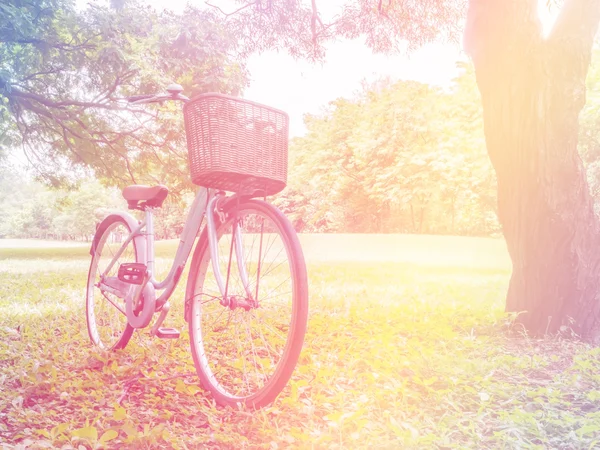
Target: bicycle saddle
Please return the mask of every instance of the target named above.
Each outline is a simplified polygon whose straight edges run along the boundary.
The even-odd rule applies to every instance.
[[[124,188],[122,192],[123,197],[127,200],[129,209],[142,209],[146,206],[151,207],[161,207],[168,194],[168,187],[161,185],[156,186],[136,185],[132,185]],[[138,202],[146,202],[139,206]]]

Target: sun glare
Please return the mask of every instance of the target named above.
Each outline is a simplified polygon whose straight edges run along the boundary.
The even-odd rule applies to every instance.
[[[539,17],[543,27],[543,31],[545,36],[549,34],[556,20],[559,10],[556,6],[548,4],[547,0],[539,0],[538,5]]]

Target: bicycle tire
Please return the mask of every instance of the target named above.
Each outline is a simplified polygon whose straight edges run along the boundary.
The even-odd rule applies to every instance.
[[[247,310],[241,307],[233,308],[216,303],[223,300],[220,291],[213,297],[208,286],[212,269],[208,240],[207,229],[203,231],[193,256],[186,291],[186,307],[189,326],[190,344],[195,366],[202,386],[211,393],[218,404],[232,406],[242,403],[257,409],[273,402],[287,384],[296,366],[302,347],[306,330],[308,311],[308,286],[305,262],[298,238],[291,224],[279,210],[265,202],[258,200],[244,200],[239,203],[232,201],[225,208],[226,220],[222,223],[217,219],[217,234],[220,246],[224,240],[224,248],[231,247],[231,236],[234,220],[249,220],[252,214],[262,219],[259,238],[257,233],[243,232],[245,265],[252,281],[252,292],[256,291],[256,307]],[[228,288],[247,292],[242,283],[234,283],[234,273],[238,274],[236,253],[231,249],[229,253],[220,251],[220,256],[236,258],[236,263],[231,262],[230,282]],[[277,250],[277,245],[282,245],[285,251],[287,266],[281,261],[275,266],[266,266],[267,253]],[[241,349],[239,342],[235,349],[231,341],[233,335],[239,335],[238,322],[245,322],[245,332],[251,351]],[[226,313],[227,319],[226,328],[232,320],[236,322],[235,329],[226,334],[217,328],[226,320],[217,321]],[[258,258],[254,264],[254,245],[258,242],[260,247],[265,249],[262,257],[259,249]],[[284,308],[289,293],[284,290],[290,287],[290,318]],[[257,331],[256,324],[263,325],[271,342],[267,342],[264,331]],[[246,373],[246,365],[255,364],[254,373]],[[238,380],[248,387],[245,391],[233,383]],[[283,284],[283,294],[270,295]],[[270,242],[269,250],[264,240],[267,234]],[[209,317],[216,317],[212,329]],[[265,233],[274,230],[280,239],[279,244],[274,233]],[[240,378],[236,370],[241,371],[240,364],[244,371]],[[276,324],[274,319],[280,316],[282,321]],[[267,219],[273,228],[264,226]],[[289,269],[289,286],[285,277]],[[257,373],[257,358],[261,373]],[[272,287],[282,279],[282,284]],[[237,350],[237,357],[233,354],[232,350]],[[259,379],[264,383],[261,387],[258,383]],[[267,316],[266,310],[274,314]],[[250,228],[247,222],[243,227]],[[269,281],[264,279],[271,274]],[[223,268],[230,262],[225,261]]]
[[[121,225],[124,229],[123,236],[127,237],[132,231],[126,221],[118,215],[110,215],[103,220],[98,227],[94,239],[92,258],[88,275],[86,294],[86,318],[88,334],[92,343],[97,346],[111,350],[124,349],[133,335],[134,328],[128,324],[127,317],[123,314],[105,297],[100,308],[105,306],[112,307],[113,317],[120,317],[121,321],[117,320],[117,327],[112,327],[115,322],[111,322],[108,328],[102,334],[98,328],[97,312],[95,307],[97,303],[95,302],[96,296],[99,298],[104,295],[96,285],[98,274],[98,266],[107,240],[115,229]],[[137,256],[137,248],[133,239],[122,256],[126,262],[139,262]],[[115,264],[109,275],[116,276],[119,264]],[[115,339],[105,343],[103,336],[108,340],[111,335]],[[118,300],[122,305],[124,311],[125,309],[124,300]],[[115,301],[119,298],[108,293]],[[116,310],[119,314],[113,314]],[[131,246],[132,252],[128,251]],[[120,242],[117,248],[121,246]]]

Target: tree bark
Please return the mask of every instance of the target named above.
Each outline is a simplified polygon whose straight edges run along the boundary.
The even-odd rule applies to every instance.
[[[577,150],[578,115],[585,103],[585,79],[590,62],[593,40],[600,18],[600,0],[566,0],[550,36],[544,37],[537,13],[537,0],[470,0],[464,46],[473,59],[483,106],[487,150],[496,173],[498,184],[498,213],[513,266],[506,302],[506,311],[519,313],[518,319],[533,336],[571,329],[582,338],[596,341],[600,336],[600,226],[593,210],[593,200],[589,192],[585,169]]]

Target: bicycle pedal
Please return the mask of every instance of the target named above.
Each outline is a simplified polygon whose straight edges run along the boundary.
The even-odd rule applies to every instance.
[[[176,339],[180,337],[180,331],[174,328],[159,327],[156,332],[156,337],[164,339]]]
[[[143,284],[147,272],[147,268],[145,264],[139,263],[124,263],[119,266],[118,275],[118,279],[122,281],[130,284],[139,285]]]

